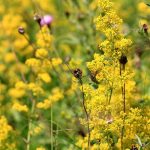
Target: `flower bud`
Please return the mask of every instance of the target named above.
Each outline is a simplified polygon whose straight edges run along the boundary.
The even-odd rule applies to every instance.
[[[20,34],[24,34],[25,32],[24,28],[23,27],[19,27],[18,30],[18,31]]]
[[[69,63],[69,62],[71,59],[70,55],[69,57],[68,55],[65,59],[65,63]]]
[[[39,26],[40,25],[41,17],[37,14],[34,15],[34,20],[38,22]]]
[[[40,25],[41,27],[45,25],[50,26],[53,20],[53,17],[50,15],[46,15],[42,17],[40,21]]]
[[[81,79],[82,75],[82,71],[79,69],[75,69],[73,72],[74,77],[80,79]]]
[[[143,29],[146,35],[147,34],[148,36],[148,28],[147,24],[143,24]]]
[[[68,19],[70,16],[70,12],[69,11],[65,11],[65,14]]]
[[[128,62],[126,61],[128,61],[126,56],[124,55],[122,55],[119,60],[120,63],[124,65]]]

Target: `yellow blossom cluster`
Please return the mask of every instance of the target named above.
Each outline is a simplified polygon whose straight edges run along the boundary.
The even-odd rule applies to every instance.
[[[0,150],[16,150],[20,149],[33,150],[61,149],[76,150],[80,149],[87,150],[130,150],[135,147],[139,149],[149,150],[150,132],[149,84],[150,82],[149,71],[149,19],[150,5],[143,2],[112,0],[87,0],[82,1],[78,0],[72,1],[67,0],[63,1],[57,0],[12,0],[1,0],[0,5],[0,98]],[[135,54],[138,59],[140,68],[133,67],[136,63],[132,60]],[[52,19],[52,23],[47,25],[47,17]],[[136,35],[138,30],[142,38]],[[146,25],[144,30],[143,24]],[[138,5],[134,6],[135,2]]]
[[[92,142],[91,149],[106,149],[115,148],[121,149],[130,148],[132,144],[132,140],[135,139],[136,134],[142,136],[141,131],[139,131],[139,126],[143,126],[142,125],[148,117],[143,117],[140,109],[134,108],[131,107],[131,102],[135,101],[134,96],[134,91],[136,90],[135,83],[133,79],[134,73],[131,65],[130,64],[129,54],[132,41],[128,39],[121,33],[120,29],[123,21],[119,18],[114,9],[113,3],[108,0],[99,0],[98,4],[101,14],[94,21],[96,25],[96,29],[104,34],[105,38],[104,41],[99,44],[99,48],[102,53],[95,53],[93,61],[87,62],[87,66],[90,71],[91,75],[91,80],[98,86],[92,86],[87,84],[83,84],[84,93],[85,97],[86,105],[89,117],[89,122],[84,119],[80,121],[84,124],[89,124],[90,130],[87,135],[87,136],[77,142],[81,147],[89,149],[87,140],[90,133],[90,142]],[[126,61],[122,61],[123,57],[129,60]],[[140,130],[144,131],[144,127]]]
[[[7,143],[7,139],[8,139],[12,130],[12,127],[8,124],[7,120],[4,116],[0,115],[0,124],[1,128],[0,133],[0,149],[3,149],[1,150],[6,149],[10,149],[11,150],[11,147],[10,146],[12,146],[12,148],[15,148],[14,142],[12,145],[10,144],[9,146],[9,143]]]

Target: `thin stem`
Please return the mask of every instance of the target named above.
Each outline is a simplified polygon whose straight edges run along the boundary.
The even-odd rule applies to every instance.
[[[126,95],[125,97],[126,93],[125,90],[126,92],[125,87],[125,81],[123,85],[121,88],[122,92],[123,106],[123,111],[125,115],[126,109]],[[125,128],[125,116],[123,116],[123,125],[121,131],[121,150],[125,149],[124,148],[123,143],[124,132]],[[125,65],[122,66],[122,69],[121,67],[121,63],[120,65],[120,77],[122,74],[122,70],[125,71]]]
[[[51,118],[50,122],[51,126],[51,150],[53,150],[53,117],[52,106],[51,108]]]
[[[31,130],[32,120],[32,116],[34,112],[35,106],[36,101],[35,101],[30,93],[29,92],[29,96],[28,94],[30,100],[32,103],[31,111],[29,115],[28,124],[28,128],[27,139],[25,139],[23,140],[27,142],[24,143],[28,144],[26,146],[26,150],[30,150],[31,132],[30,134]],[[21,77],[24,82],[27,83],[27,80],[23,72],[21,71],[20,70]],[[13,54],[14,53],[16,60],[17,63],[19,63],[19,60],[15,51],[12,49]]]
[[[32,99],[32,106],[30,114],[28,123],[28,127],[27,140],[27,145],[26,150],[30,150],[31,136],[31,131],[32,121],[32,117],[31,116],[33,115],[35,107],[35,100]]]
[[[33,49],[34,50],[33,54],[35,55],[36,49],[35,45],[33,45],[33,42],[32,44],[28,37],[24,34],[23,35],[24,37],[29,44]]]
[[[113,88],[113,84],[110,90],[110,93],[108,102],[110,105],[111,97],[112,99]]]
[[[85,103],[85,96],[83,88],[83,82],[81,78],[79,79],[80,81],[80,83],[82,87],[82,96],[83,100],[82,103],[83,107],[86,117],[87,122],[88,136],[88,150],[90,150],[90,129],[89,122],[90,118],[89,120],[89,115],[86,108]]]

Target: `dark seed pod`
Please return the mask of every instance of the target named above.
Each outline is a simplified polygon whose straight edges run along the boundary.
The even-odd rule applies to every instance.
[[[96,78],[96,76],[98,72],[94,72],[96,73],[94,74],[90,72],[90,78],[94,83],[98,84],[99,83]]]
[[[73,74],[75,78],[81,79],[82,75],[82,71],[78,68],[78,69],[73,70]]]
[[[41,19],[41,17],[37,14],[34,15],[34,20],[38,22],[39,26],[40,25]]]
[[[124,55],[122,55],[119,60],[120,63],[124,65],[128,62],[126,61],[128,61],[126,56]]]
[[[25,32],[24,28],[23,27],[19,27],[18,30],[18,31],[20,34],[24,34]]]
[[[147,24],[143,24],[143,29],[146,35],[147,33],[148,35],[148,28]]]
[[[71,12],[67,11],[66,10],[65,15],[68,19],[70,17],[70,13]]]
[[[133,147],[129,150],[138,150],[138,148],[134,145],[131,146]]]
[[[69,57],[68,55],[65,59],[65,63],[69,63],[69,62],[71,59],[70,55]]]

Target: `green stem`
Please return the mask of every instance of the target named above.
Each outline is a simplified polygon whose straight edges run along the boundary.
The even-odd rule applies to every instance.
[[[83,102],[82,100],[83,108],[85,112],[87,123],[88,137],[88,150],[90,150],[90,135],[91,137],[90,132],[89,119],[90,121],[89,116],[89,115],[86,108],[85,103],[85,97],[83,88],[83,84],[82,79],[80,79],[80,83],[82,87],[82,94]]]
[[[50,121],[51,127],[51,150],[53,150],[53,117],[52,106],[51,108],[51,121],[50,119],[51,123]]]
[[[27,145],[26,150],[30,150],[31,136],[31,130],[32,120],[32,116],[34,112],[35,106],[35,100],[34,99],[30,99],[32,100],[32,104],[31,111],[29,115],[31,116],[29,116],[28,127],[27,140]]]

